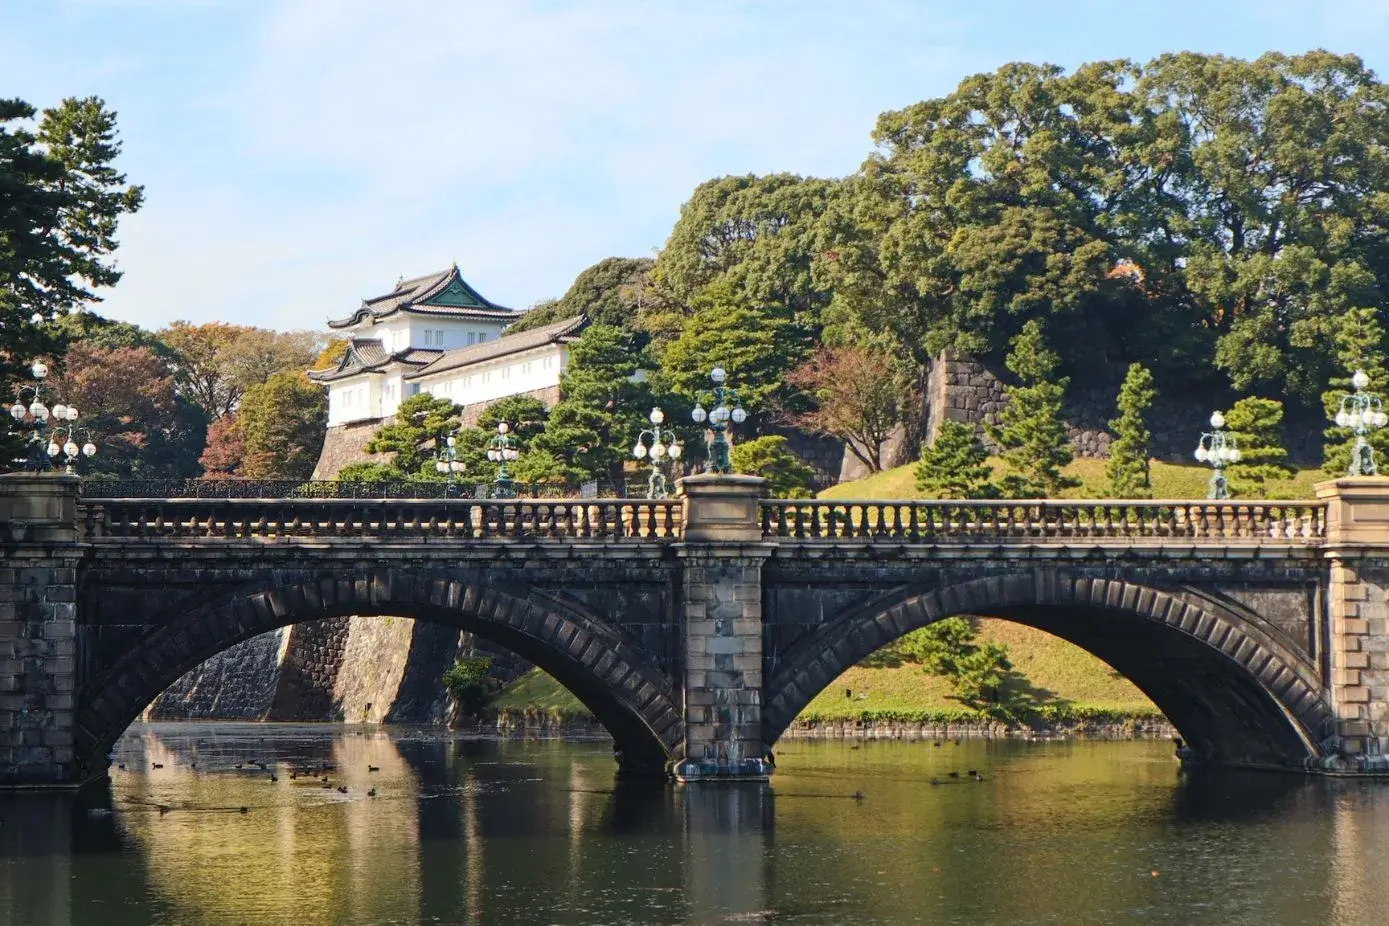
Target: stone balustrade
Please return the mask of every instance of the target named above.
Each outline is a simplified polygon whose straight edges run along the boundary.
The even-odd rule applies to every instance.
[[[244,499],[88,499],[79,505],[79,522],[85,539],[209,539],[366,538],[412,540],[437,537],[464,540],[546,540],[669,541],[678,538],[681,524],[679,500],[525,500],[491,501],[406,499],[384,500],[321,499],[313,500]]]
[[[908,543],[969,542],[994,540],[1101,539],[1127,540],[1175,538],[1213,542],[1270,540],[1297,543],[1318,543],[1325,534],[1326,507],[1324,502],[1116,500],[983,500],[975,501],[763,500],[760,505],[763,536],[770,539],[898,541]]]

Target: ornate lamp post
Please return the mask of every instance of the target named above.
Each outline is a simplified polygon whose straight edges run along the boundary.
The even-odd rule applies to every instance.
[[[1369,434],[1389,423],[1389,416],[1384,412],[1380,395],[1366,391],[1371,380],[1363,370],[1356,370],[1351,379],[1355,392],[1342,398],[1339,409],[1333,419],[1338,427],[1349,427],[1354,429],[1356,441],[1352,449],[1349,470],[1349,476],[1377,476],[1377,467],[1374,450],[1366,438]]]
[[[1214,471],[1209,483],[1208,499],[1229,499],[1229,486],[1223,470],[1226,464],[1238,462],[1241,458],[1241,454],[1232,436],[1224,431],[1225,419],[1221,412],[1215,411],[1210,418],[1211,431],[1202,434],[1194,454],[1196,461],[1210,464]]]
[[[90,438],[90,432],[84,430],[87,439],[80,448],[75,441],[76,433],[72,424],[78,417],[78,409],[58,402],[51,409],[43,402],[44,382],[48,374],[47,364],[35,360],[30,369],[34,384],[17,388],[15,402],[8,410],[17,423],[26,424],[32,429],[29,440],[30,451],[28,465],[38,472],[46,470],[56,463],[60,454],[64,454],[67,472],[72,474],[79,452],[89,458],[95,455],[96,447]],[[27,394],[31,399],[26,407],[24,400]],[[49,433],[50,422],[54,429]]]
[[[655,407],[648,416],[653,428],[641,430],[632,449],[633,456],[638,460],[649,458],[651,470],[648,481],[647,499],[664,499],[668,497],[667,480],[661,468],[663,460],[668,459],[673,462],[679,459],[682,453],[682,446],[671,437],[668,443],[662,443],[662,430],[661,426],[664,421],[664,413],[659,407]],[[649,448],[642,440],[648,436],[652,439]]]
[[[455,435],[449,435],[445,441],[436,441],[436,457],[435,468],[437,472],[446,476],[446,498],[454,498],[457,494],[455,479],[456,475],[466,472],[466,464],[459,461],[456,446],[456,439]]]
[[[721,366],[715,366],[710,373],[710,379],[714,383],[712,409],[706,412],[698,398],[691,417],[697,425],[707,422],[713,438],[709,441],[708,472],[730,474],[729,446],[725,436],[729,421],[739,424],[746,420],[747,414],[742,407],[735,390],[725,387],[726,372]],[[730,410],[727,403],[731,401],[734,407]]]
[[[498,435],[489,442],[487,456],[490,461],[498,464],[498,471],[494,483],[494,498],[515,498],[516,494],[512,480],[507,468],[507,463],[519,459],[519,450],[512,446],[512,440],[509,436],[510,425],[503,421],[497,425]]]

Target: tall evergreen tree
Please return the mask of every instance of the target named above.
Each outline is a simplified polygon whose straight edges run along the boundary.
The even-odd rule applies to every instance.
[[[1106,469],[1111,496],[1122,498],[1149,498],[1152,492],[1150,478],[1149,449],[1151,434],[1145,418],[1156,395],[1156,390],[1151,372],[1138,362],[1130,366],[1117,398],[1119,416],[1108,423],[1116,438],[1110,445]]]
[[[587,478],[603,478],[620,485],[632,441],[645,425],[653,403],[648,385],[635,374],[645,366],[641,352],[636,349],[634,334],[609,325],[592,325],[571,345],[569,365],[560,380],[560,400],[551,410],[544,432],[536,436],[534,446],[552,455],[571,471]]]
[[[33,324],[31,316],[47,319],[97,300],[94,289],[114,285],[122,276],[111,259],[118,245],[115,236],[120,218],[140,209],[143,189],[126,183],[126,178],[112,166],[120,151],[114,115],[98,97],[66,100],[39,116],[36,132],[29,127],[37,110],[20,99],[0,99],[0,394],[12,395],[16,379],[24,379],[30,360],[57,353],[61,341],[49,326]],[[15,437],[0,429],[0,459],[10,460],[19,447]]]
[[[1053,497],[1065,489],[1079,485],[1078,481],[1060,472],[1074,457],[1062,420],[1064,391],[1070,379],[1054,376],[1058,358],[1046,345],[1041,323],[1035,319],[1026,323],[1014,341],[1005,364],[1019,382],[1006,388],[1006,403],[996,426],[990,428],[990,437],[1002,448],[1002,456],[1009,469],[1002,479],[1003,493],[1012,498]]]
[[[1389,388],[1389,371],[1386,367],[1384,348],[1384,329],[1377,310],[1370,308],[1357,308],[1347,313],[1339,322],[1332,335],[1338,373],[1330,381],[1330,388],[1321,395],[1325,412],[1333,422],[1325,431],[1323,469],[1330,476],[1343,476],[1348,473],[1351,449],[1357,441],[1353,429],[1337,427],[1333,420],[1341,405],[1342,399],[1354,390],[1350,380],[1356,370],[1362,370],[1371,378],[1370,390],[1384,394]],[[1389,450],[1389,429],[1377,429],[1366,437],[1375,450],[1377,463],[1387,463],[1385,455]]]
[[[996,497],[997,489],[991,482],[993,471],[987,460],[988,454],[976,428],[971,425],[951,420],[941,422],[934,444],[923,445],[921,456],[915,471],[917,491],[924,497],[939,499],[975,499]]]
[[[1282,444],[1281,427],[1283,415],[1283,403],[1274,400],[1254,397],[1248,397],[1237,402],[1225,416],[1227,429],[1235,440],[1241,456],[1240,462],[1228,466],[1232,494],[1245,497],[1264,497],[1267,481],[1291,478],[1297,472],[1287,461],[1287,452]]]

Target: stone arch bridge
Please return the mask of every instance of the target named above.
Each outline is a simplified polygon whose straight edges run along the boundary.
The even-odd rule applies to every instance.
[[[902,634],[952,614],[988,615],[1026,623],[1063,637],[1097,655],[1144,690],[1187,738],[1194,761],[1299,770],[1378,771],[1389,725],[1389,479],[1344,479],[1319,486],[1319,500],[1306,502],[1016,501],[847,502],[763,500],[755,477],[700,476],[684,479],[681,499],[552,501],[193,499],[85,499],[71,477],[6,475],[0,486],[0,786],[69,785],[104,775],[110,746],[151,700],[189,668],[239,641],[286,624],[340,615],[397,615],[450,624],[503,644],[555,676],[588,706],[613,735],[620,765],[631,770],[669,770],[682,779],[767,775],[774,742],[803,707],[842,671]]]

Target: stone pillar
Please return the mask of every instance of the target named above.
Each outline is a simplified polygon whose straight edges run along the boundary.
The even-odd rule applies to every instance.
[[[762,739],[763,644],[761,570],[771,548],[763,544],[758,503],[764,480],[758,477],[708,474],[683,478],[677,485],[684,502],[681,544],[677,548],[682,564],[683,685],[685,738],[683,758],[674,764],[674,775],[682,781],[710,778],[766,778],[772,771]]]
[[[82,553],[79,541],[76,504],[81,484],[76,477],[51,475],[0,474],[0,787],[76,784],[77,771],[74,753],[74,704],[76,692],[76,601],[77,567]]]
[[[1384,752],[1389,743],[1389,477],[1347,477],[1316,485],[1317,497],[1327,502],[1326,549],[1330,571],[1327,600],[1327,647],[1330,675],[1328,687],[1336,719],[1340,753],[1356,767],[1367,771],[1389,768]]]

